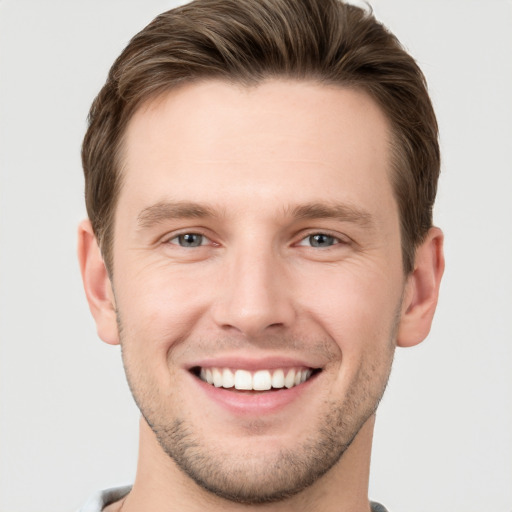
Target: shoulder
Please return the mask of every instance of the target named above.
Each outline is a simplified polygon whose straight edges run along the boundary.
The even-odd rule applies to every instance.
[[[85,504],[76,512],[100,512],[108,505],[124,497],[131,490],[131,486],[123,486],[103,490],[98,492],[91,496]]]

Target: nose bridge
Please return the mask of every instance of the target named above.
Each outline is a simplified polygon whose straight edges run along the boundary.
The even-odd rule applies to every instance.
[[[282,258],[277,250],[273,249],[271,241],[258,239],[257,237],[247,237],[246,241],[230,251],[226,262],[221,288],[215,310],[215,322],[223,328],[233,328],[247,335],[256,336],[271,327],[285,326],[290,323],[294,315],[293,306],[286,281]]]

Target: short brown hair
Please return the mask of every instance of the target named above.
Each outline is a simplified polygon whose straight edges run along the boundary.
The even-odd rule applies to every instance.
[[[367,11],[338,0],[195,0],[189,4],[163,13],[133,38],[112,66],[105,84],[92,104],[82,150],[87,211],[108,268],[112,273],[112,244],[114,212],[122,180],[119,163],[123,134],[132,115],[142,103],[180,84],[205,79],[219,79],[252,86],[268,78],[288,78],[361,89],[370,95],[386,114],[392,128],[392,184],[400,215],[403,265],[406,274],[413,270],[415,250],[432,225],[432,212],[440,166],[437,123],[423,74],[414,60],[402,47],[397,39]]]

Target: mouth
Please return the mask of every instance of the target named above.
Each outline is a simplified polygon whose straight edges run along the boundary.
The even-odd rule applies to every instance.
[[[228,389],[233,391],[248,392],[275,391],[283,389],[290,389],[301,385],[308,381],[322,370],[318,368],[299,367],[285,368],[261,369],[255,371],[251,371],[244,369],[237,369],[222,367],[201,367],[197,366],[190,369],[191,373],[204,382],[214,387]]]

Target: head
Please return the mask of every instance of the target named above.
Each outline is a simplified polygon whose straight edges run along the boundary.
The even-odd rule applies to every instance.
[[[415,250],[432,225],[432,210],[435,198],[440,165],[437,124],[423,74],[412,57],[405,52],[398,40],[366,10],[334,0],[324,2],[281,0],[266,1],[236,0],[207,0],[195,2],[162,14],[133,38],[111,68],[107,81],[91,107],[88,130],[84,140],[82,155],[86,184],[86,208],[109,271],[113,271],[112,251],[114,219],[118,195],[122,185],[122,146],[126,128],[132,116],[142,104],[180,85],[208,79],[219,79],[246,86],[253,86],[269,78],[305,80],[364,91],[380,106],[390,123],[392,161],[391,180],[400,215],[404,273],[413,271]]]
[[[106,84],[93,104],[83,150],[87,204],[91,225],[81,228],[80,256],[86,291],[102,340],[121,344],[128,381],[147,428],[169,460],[202,489],[234,502],[257,503],[284,500],[324,481],[334,471],[353,471],[342,466],[362,452],[354,443],[370,442],[372,419],[387,382],[396,345],[420,343],[430,328],[443,266],[440,231],[432,227],[431,213],[439,167],[436,123],[422,73],[393,37],[365,11],[336,1],[255,0],[205,0],[162,14],[131,41],[111,70]]]

